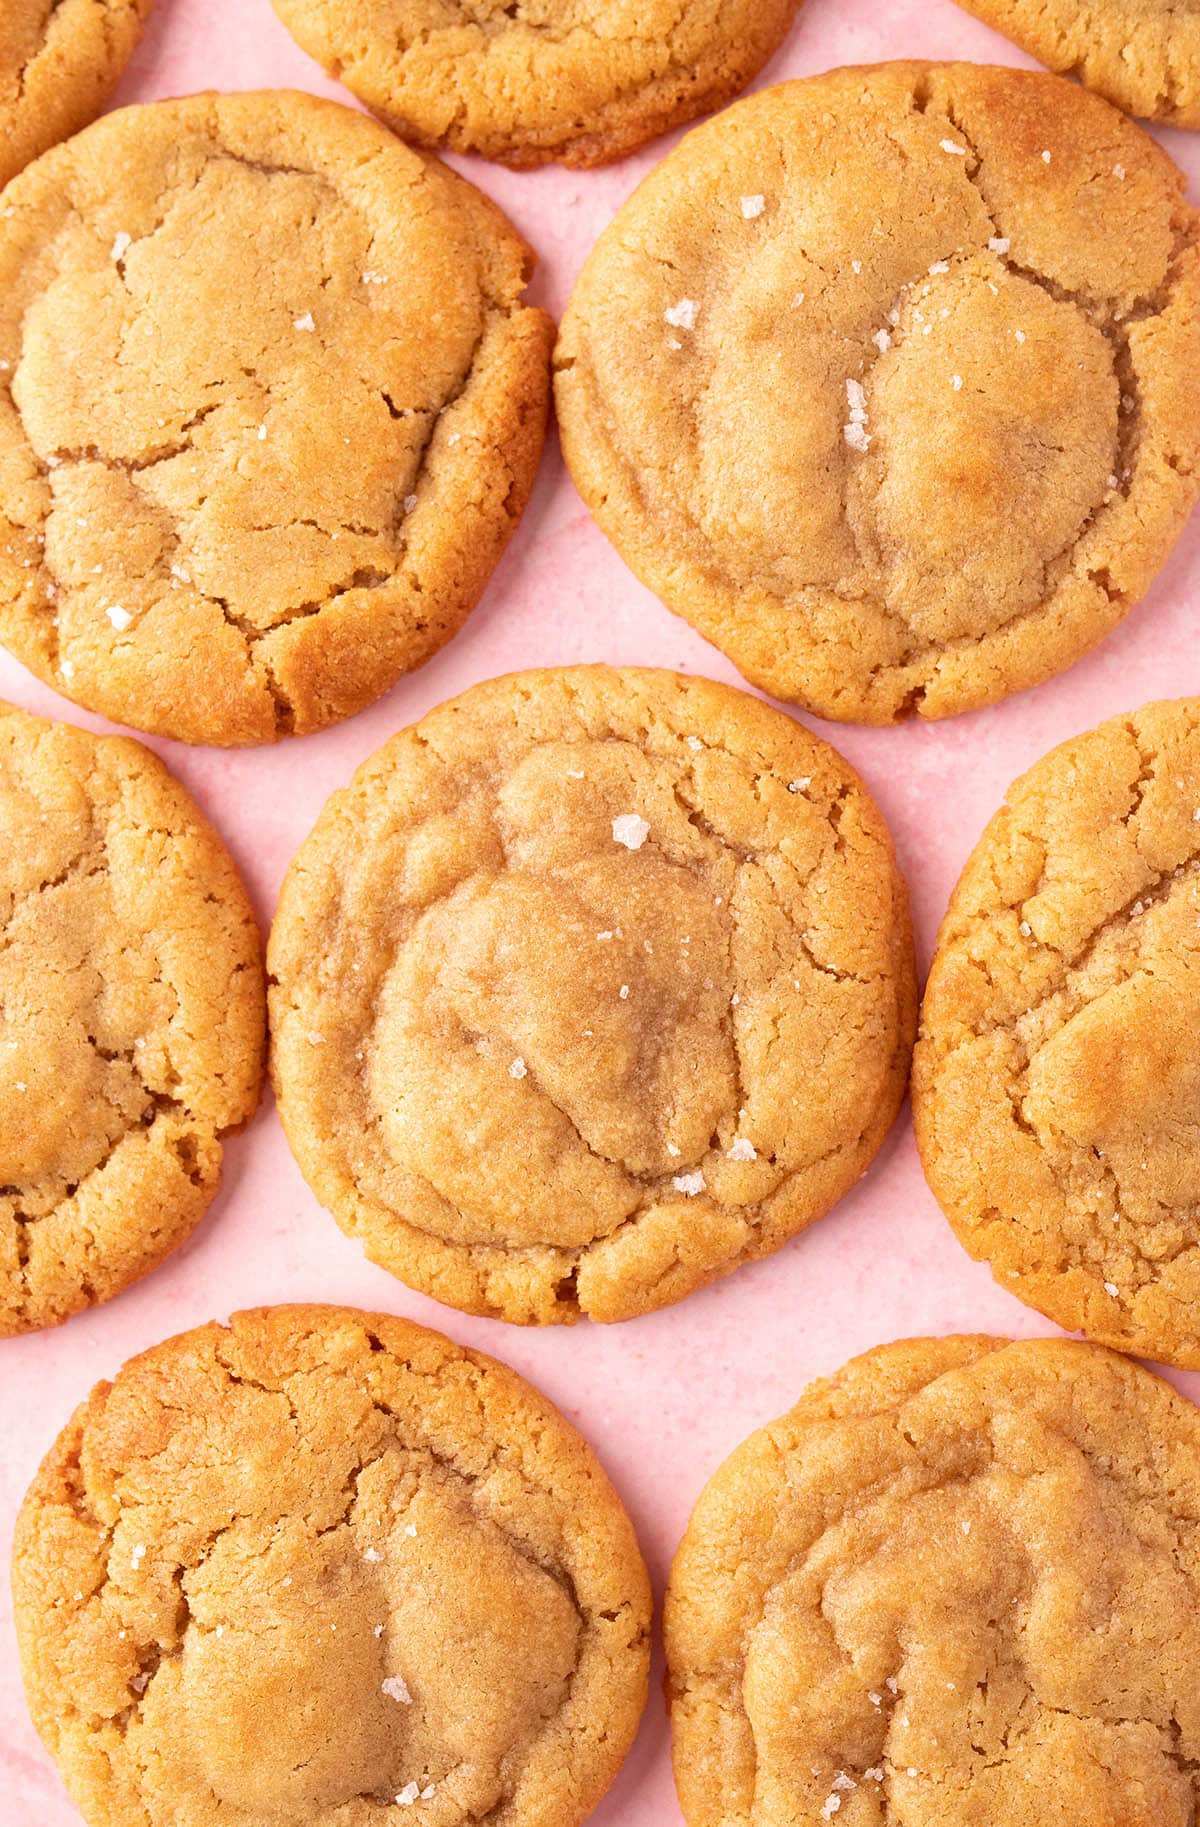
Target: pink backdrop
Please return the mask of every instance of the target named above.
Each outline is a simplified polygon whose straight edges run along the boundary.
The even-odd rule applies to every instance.
[[[899,1336],[967,1329],[1026,1335],[1053,1330],[1002,1292],[960,1251],[923,1181],[906,1110],[871,1173],[835,1213],[781,1253],[668,1311],[618,1327],[528,1332],[467,1318],[414,1294],[370,1264],[317,1205],[292,1162],[269,1097],[248,1133],[229,1145],[223,1193],[191,1244],[135,1290],[58,1331],[0,1344],[0,1555],[6,1560],[12,1518],[40,1456],[79,1398],[132,1353],[167,1335],[240,1306],[293,1299],[338,1301],[405,1314],[506,1359],[542,1386],[593,1441],[629,1505],[658,1587],[701,1482],[745,1433],[790,1405],[806,1382],[873,1344]],[[226,753],[155,744],[226,834],[266,925],[284,869],[327,796],[390,733],[475,681],[525,665],[597,660],[659,664],[737,682],[733,667],[638,585],[587,517],[551,445],[528,514],[485,600],[463,634],[427,668],[347,726],[275,749]],[[1199,690],[1200,514],[1150,597],[1107,644],[1062,679],[991,710],[938,725],[874,731],[827,725],[823,731],[861,768],[888,816],[912,890],[923,967],[956,873],[1010,780],[1058,740],[1154,697]],[[294,86],[344,97],[292,43],[265,0],[162,0],[118,100],[128,102],[212,88]],[[1010,46],[945,0],[810,0],[768,80],[900,55],[1020,62]],[[507,210],[542,256],[534,297],[558,313],[587,250],[665,143],[615,168],[592,174],[512,174],[474,160],[458,163]],[[78,1818],[29,1724],[20,1689],[5,1581],[0,1596],[0,1817],[18,1827],[78,1827]],[[658,1659],[642,1735],[594,1827],[677,1827]],[[34,711],[101,727],[0,654],[0,695]],[[1174,155],[1200,177],[1200,136],[1162,135]]]

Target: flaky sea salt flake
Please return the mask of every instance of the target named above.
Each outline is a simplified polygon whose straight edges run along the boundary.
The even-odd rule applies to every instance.
[[[412,1703],[412,1696],[402,1676],[396,1675],[387,1677],[381,1684],[381,1691],[388,1698],[400,1704],[408,1705]]]
[[[675,305],[667,307],[664,312],[664,320],[673,327],[690,331],[695,327],[698,309],[697,301],[685,297],[679,300]]]
[[[741,213],[745,219],[750,220],[757,218],[762,214],[765,208],[765,197],[759,194],[747,196],[742,196],[740,200]]]
[[[636,813],[621,814],[612,821],[612,836],[614,841],[632,851],[640,849],[648,836],[650,827],[648,821]]]
[[[689,1197],[695,1196],[704,1191],[706,1186],[704,1175],[699,1169],[691,1172],[673,1177],[672,1184],[675,1190]]]

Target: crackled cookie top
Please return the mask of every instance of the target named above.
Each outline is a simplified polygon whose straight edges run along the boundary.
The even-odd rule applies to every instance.
[[[20,1513],[14,1551],[15,1610],[25,1684],[35,1722],[90,1827],[263,1827],[363,1827],[404,1820],[433,1827],[576,1827],[610,1784],[634,1735],[646,1694],[650,1592],[631,1524],[588,1446],[542,1396],[507,1368],[404,1321],[333,1308],[287,1307],[244,1313],[166,1342],[134,1360],[83,1404],[48,1455]]]
[[[958,1338],[883,1346],[810,1389],[792,1412],[749,1438],[717,1472],[698,1502],[671,1574],[665,1617],[677,1787],[689,1827],[1036,1827],[1191,1827],[1200,1804],[1200,1547],[1200,1421],[1194,1408],[1148,1371],[1089,1345]]]
[[[966,66],[902,64],[838,72],[765,91],[692,134],[638,189],[592,252],[565,319],[555,362],[565,452],[584,499],[633,569],[761,686],[831,717],[884,723],[914,711],[933,718],[989,702],[1060,670],[1109,630],[1150,583],[1196,498],[1200,436],[1200,218],[1184,201],[1182,176],[1143,132],[1073,85],[1041,75]]]
[[[893,1119],[906,1082],[915,989],[906,899],[882,816],[836,752],[782,714],[729,688],[665,673],[595,667],[521,674],[477,687],[387,743],[331,801],[291,868],[271,938],[273,1067],[284,1125],[311,1186],[376,1261],[444,1302],[524,1323],[625,1317],[663,1305],[781,1243],[827,1209],[864,1171]]]
[[[967,9],[1011,38],[1051,68],[1079,77],[1085,84],[1132,113],[1183,127],[1200,127],[1200,0],[1096,0],[1085,8],[1075,0],[959,0]]]
[[[97,737],[0,705],[0,1331],[0,1335],[57,1323],[87,1305],[106,1299],[156,1264],[191,1231],[216,1193],[224,1133],[248,1120],[257,1102],[263,1066],[264,998],[260,939],[243,890],[224,847],[185,792],[152,755],[130,739]]]
[[[951,901],[928,982],[914,1085],[916,1130],[929,1182],[964,1244],[1013,1292],[1063,1325],[1118,1348],[1200,1368],[1200,699],[1152,705],[1132,716],[1113,720],[1053,751],[1016,783],[977,846]]]
[[[802,0],[592,0],[301,0],[273,0],[276,10],[303,47],[381,115],[406,139],[476,153],[521,167],[557,159],[569,165],[592,166],[622,156],[669,128],[721,105],[750,81],[784,40]]]
[[[153,0],[4,0],[0,29],[0,184],[4,184],[32,158],[92,120],[114,87],[136,45]]]
[[[362,707],[447,639],[473,606],[525,502],[540,448],[547,386],[549,320],[521,304],[529,253],[495,208],[464,182],[348,109],[294,94],[196,98],[121,111],[44,157],[9,189],[0,233],[0,637],[41,676],[93,710],[186,740],[245,744],[321,727]]]

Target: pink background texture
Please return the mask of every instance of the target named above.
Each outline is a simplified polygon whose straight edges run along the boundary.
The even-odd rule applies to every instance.
[[[658,1588],[702,1482],[749,1431],[789,1407],[807,1382],[868,1347],[897,1337],[968,1330],[1030,1337],[1054,1328],[999,1289],[958,1247],[921,1176],[906,1108],[871,1171],[840,1207],[781,1252],[669,1310],[618,1326],[527,1331],[466,1317],[413,1293],[367,1261],[309,1193],[289,1153],[269,1094],[251,1128],[228,1145],[223,1191],[190,1244],[138,1287],[56,1331],[0,1343],[0,1556],[6,1565],[13,1518],[40,1457],[79,1399],[131,1355],[166,1336],[243,1306],[292,1300],[328,1300],[409,1316],[506,1360],[544,1389],[593,1442],[629,1507]],[[551,437],[529,510],[481,606],[451,646],[368,711],[333,731],[271,748],[230,753],[153,743],[224,833],[267,927],[285,868],[330,793],[391,733],[476,681],[524,666],[596,661],[654,664],[739,683],[734,667],[638,584],[583,510]],[[997,707],[944,723],[883,730],[818,726],[863,773],[889,820],[912,892],[922,970],[958,871],[1012,778],[1065,737],[1153,698],[1199,691],[1200,513],[1151,593],[1113,637],[1065,676]],[[350,101],[291,41],[266,0],[159,0],[140,51],[116,98],[121,104],[215,88],[296,87]],[[944,0],[807,0],[789,42],[761,83],[845,64],[912,56],[1024,63],[1010,44]],[[532,296],[558,315],[585,255],[637,180],[670,148],[671,138],[606,171],[511,173],[476,160],[452,161],[505,208],[542,257]],[[0,1582],[0,1821],[19,1827],[78,1827],[78,1818],[28,1720],[21,1689],[5,1579]],[[641,1737],[593,1827],[678,1827],[658,1653]],[[0,696],[38,713],[105,728],[0,654]],[[1200,136],[1163,132],[1161,139],[1197,182]],[[1200,1375],[1172,1379],[1200,1398]]]

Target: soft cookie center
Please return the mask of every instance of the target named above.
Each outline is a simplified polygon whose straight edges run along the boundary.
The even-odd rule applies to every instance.
[[[1073,547],[1090,520],[1121,489],[1121,392],[1109,339],[1079,307],[1012,269],[994,252],[942,260],[879,307],[870,325],[831,324],[821,276],[774,271],[765,253],[712,332],[712,366],[696,404],[698,483],[693,509],[706,536],[751,588],[765,585],[784,595],[815,587],[884,604],[924,644],[982,637],[1042,604],[1070,563]]]
[[[377,1028],[371,1078],[390,1151],[457,1207],[462,1240],[583,1244],[610,1230],[639,1204],[646,1182],[677,1174],[703,1156],[724,1114],[737,1104],[737,1077],[728,1017],[732,990],[727,933],[715,898],[695,876],[646,845],[635,854],[609,839],[608,854],[588,857],[548,876],[522,870],[468,885],[423,920],[387,983]]]

